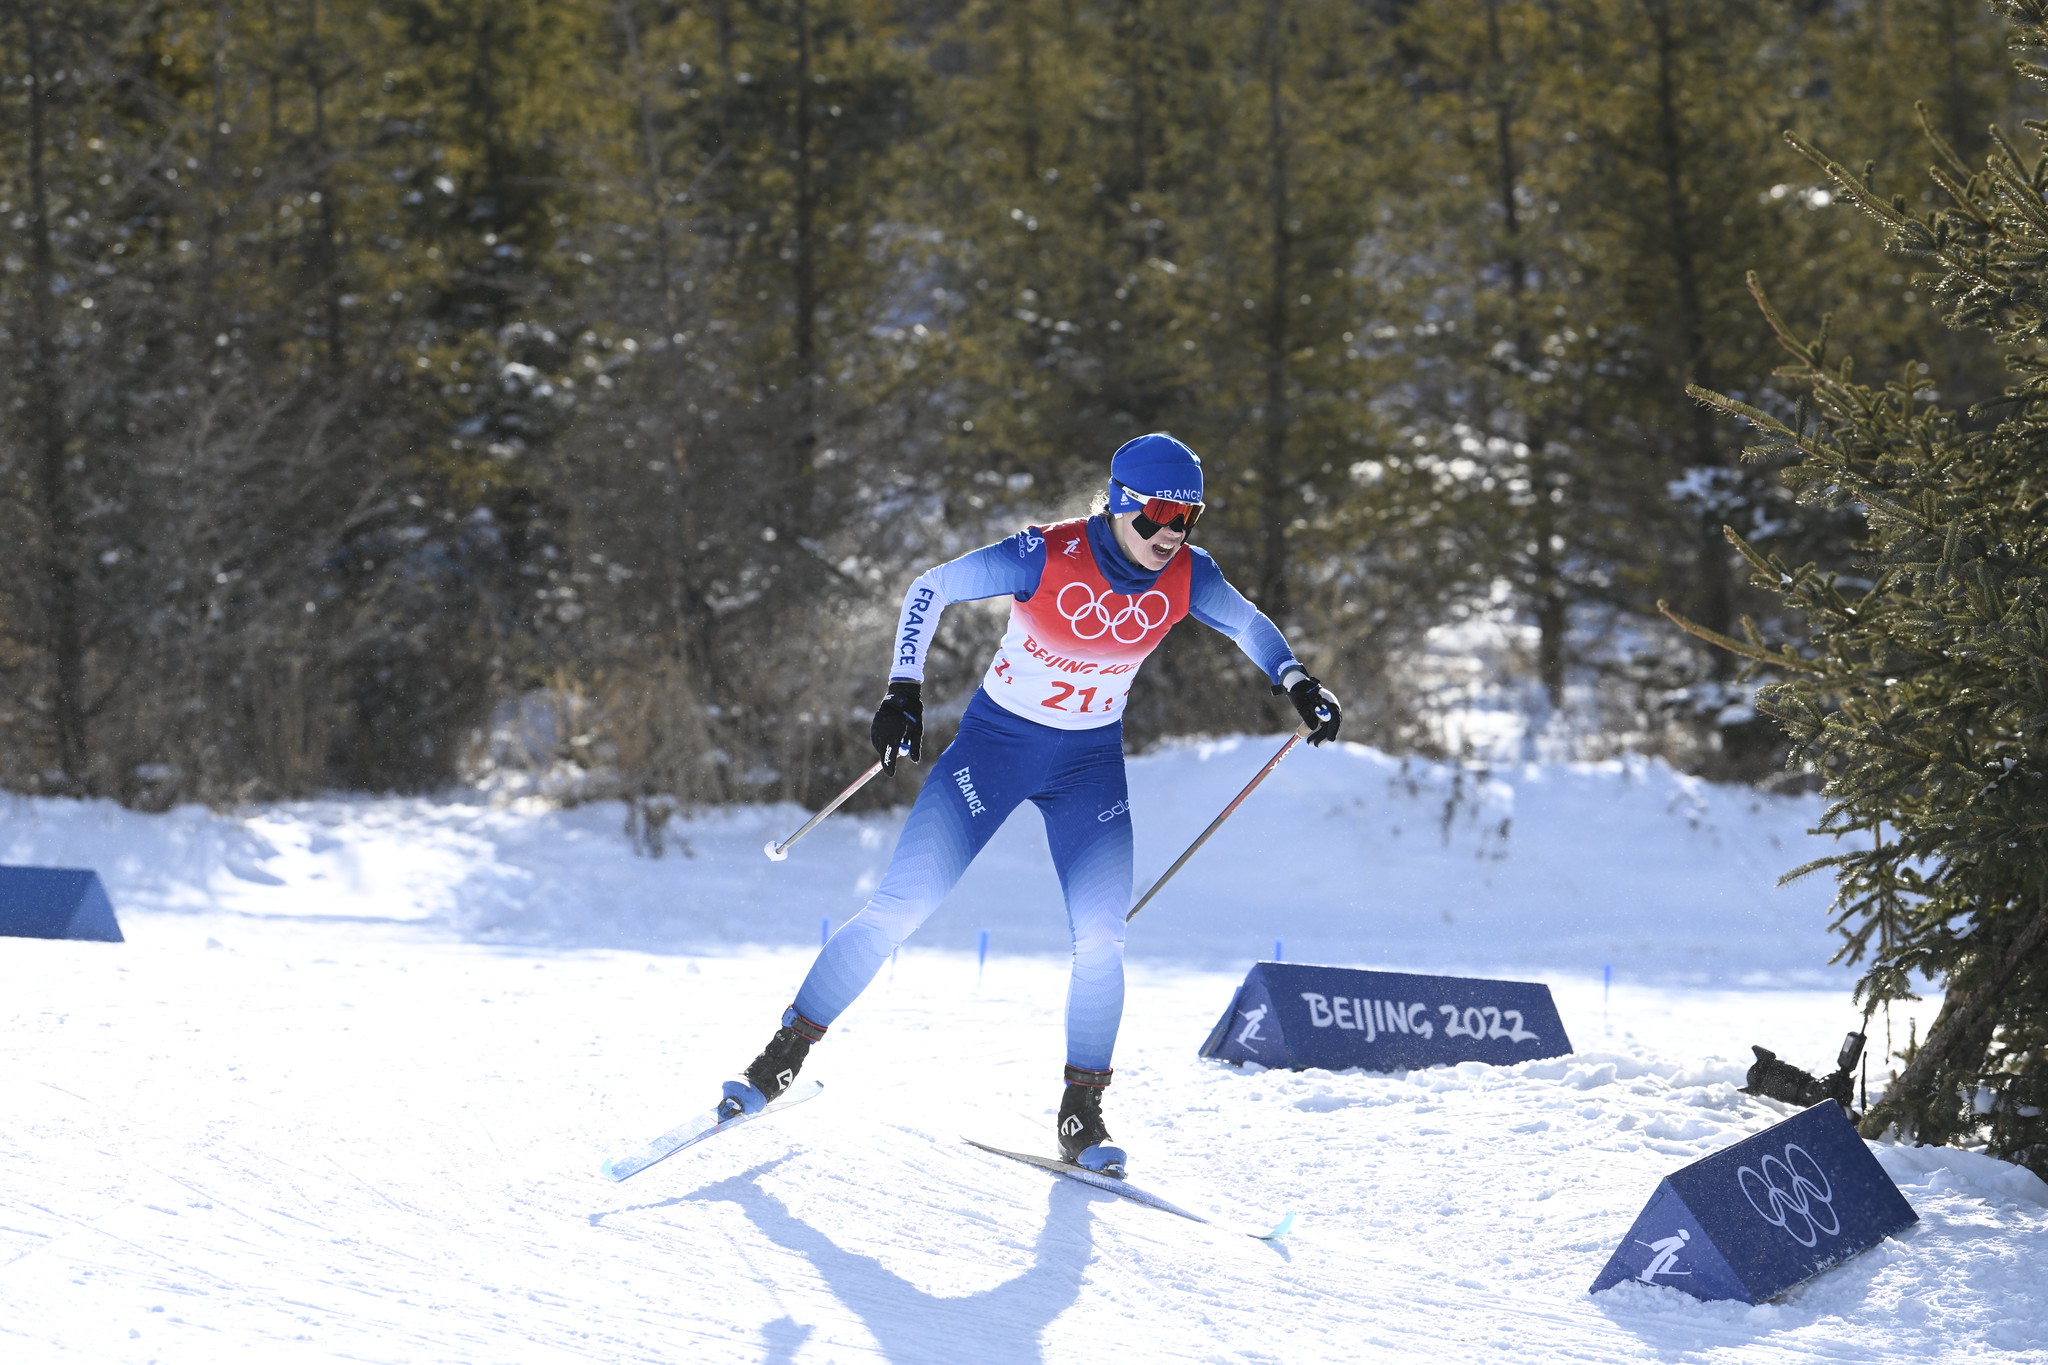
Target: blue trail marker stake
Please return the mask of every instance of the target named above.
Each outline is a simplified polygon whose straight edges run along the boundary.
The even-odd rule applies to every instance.
[[[1279,962],[1285,961],[1284,954],[1284,945],[1282,939],[1276,938],[1274,941],[1273,956],[1272,961]]]
[[[1603,1033],[1612,1033],[1608,1021],[1608,1005],[1613,973],[1612,964],[1603,964]]]
[[[990,931],[985,928],[979,931],[978,938],[978,960],[977,981],[978,985],[985,972],[985,967],[990,941]]]
[[[831,925],[829,917],[821,917],[820,942],[822,946],[829,942],[831,931]]]

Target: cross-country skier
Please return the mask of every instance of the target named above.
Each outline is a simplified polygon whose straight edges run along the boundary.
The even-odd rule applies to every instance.
[[[1064,1160],[1121,1177],[1127,1154],[1113,1146],[1100,1110],[1124,999],[1123,947],[1134,872],[1121,725],[1125,700],[1138,667],[1180,617],[1190,615],[1231,638],[1291,698],[1317,746],[1337,737],[1341,714],[1337,699],[1299,664],[1276,626],[1230,585],[1209,554],[1185,543],[1203,508],[1203,469],[1194,451],[1168,434],[1149,434],[1125,443],[1112,457],[1106,513],[1052,525],[1034,526],[923,573],[910,585],[901,613],[890,680],[870,732],[885,773],[893,775],[898,754],[922,761],[921,683],[927,650],[947,604],[1007,594],[1014,597],[1007,632],[952,741],[919,793],[878,891],[823,947],[766,1049],[723,1091],[722,1117],[758,1112],[791,1085],[808,1053],[905,939],[934,911],[1007,816],[1026,799],[1038,805],[1067,904],[1074,957],[1066,1009],[1067,1063],[1056,1137]]]

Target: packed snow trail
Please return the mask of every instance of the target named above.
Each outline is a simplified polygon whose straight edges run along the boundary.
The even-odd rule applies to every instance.
[[[1218,1217],[1289,1207],[1303,1219],[1279,1247],[1181,1221],[973,1151],[956,1134],[1048,1147],[1058,1067],[1058,961],[995,958],[978,988],[971,955],[909,953],[811,1062],[825,1096],[613,1186],[592,1173],[592,1155],[699,1104],[759,1031],[753,1005],[787,991],[807,963],[802,950],[673,959],[626,952],[541,953],[460,943],[429,929],[214,916],[135,916],[127,946],[9,940],[0,954],[0,1171],[0,1357],[12,1362],[294,1360],[907,1361],[1441,1359],[1446,1352],[1567,1361],[1957,1360],[1997,1351],[2038,1361],[2048,1346],[2048,1189],[2016,1170],[1962,1152],[1885,1151],[1924,1221],[1910,1233],[1770,1306],[1699,1305],[1668,1290],[1583,1291],[1662,1173],[1788,1112],[1736,1093],[1744,1039],[1828,1036],[1841,1003],[1831,992],[1617,992],[1602,1036],[1597,980],[1557,978],[1564,1015],[1584,1040],[1579,1055],[1499,1070],[1470,1066],[1391,1076],[1243,1071],[1193,1056],[1233,978],[1189,969],[1138,968],[1110,1118],[1138,1173],[1176,1191],[1219,1191]]]
[[[16,1362],[583,1361],[941,1362],[1394,1360],[2048,1362],[2048,1186],[1971,1152],[1883,1147],[1878,1154],[1923,1218],[1911,1231],[1769,1305],[1699,1304],[1667,1288],[1584,1292],[1662,1175],[1790,1112],[1736,1092],[1753,1042],[1819,1068],[1855,1019],[1824,928],[1825,885],[1773,889],[1776,873],[1818,851],[1802,833],[1819,806],[1697,784],[1642,762],[1492,774],[1392,761],[1348,745],[1289,761],[1134,927],[1129,1009],[1106,1114],[1133,1173],[1232,1227],[1282,1209],[1302,1216],[1277,1246],[1191,1223],[972,1150],[958,1136],[1048,1151],[1059,1084],[1064,918],[1031,820],[1012,821],[957,895],[811,1056],[820,1099],[611,1184],[595,1164],[700,1109],[760,1043],[808,965],[820,916],[843,917],[887,854],[893,816],[833,817],[779,867],[760,857],[761,840],[795,826],[787,806],[673,822],[670,858],[634,857],[612,806],[556,812],[469,801],[311,801],[227,816],[16,799],[0,807],[0,860],[98,867],[130,937],[122,946],[0,938],[0,1361]],[[1243,1071],[1194,1056],[1244,971],[1281,936],[1291,958],[1506,975],[1550,983],[1578,1052],[1506,1069],[1465,1066],[1391,1075]],[[1274,746],[1262,738],[1180,747],[1132,763],[1141,874],[1168,861]],[[980,927],[996,936],[984,976],[971,949]]]
[[[1016,1151],[966,1138],[968,1145],[991,1155],[1020,1163],[1113,1194],[1136,1204],[1202,1224],[1225,1226],[1217,1220],[1193,1212],[1156,1191],[1132,1182],[1126,1177],[1084,1168],[1072,1162],[1038,1152]],[[1295,1223],[1295,1214],[1287,1213],[1268,1230],[1236,1229],[1260,1241],[1276,1242],[1282,1239]]]
[[[815,1097],[823,1090],[820,1082],[804,1078],[755,1114],[737,1113],[729,1117],[721,1117],[722,1105],[710,1107],[683,1124],[619,1158],[608,1158],[599,1165],[599,1174],[615,1182],[623,1181],[697,1144],[755,1121],[779,1115],[788,1109]]]

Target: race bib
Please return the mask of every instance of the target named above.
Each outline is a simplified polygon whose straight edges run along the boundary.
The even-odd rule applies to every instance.
[[[1013,713],[1059,729],[1088,729],[1119,720],[1138,667],[1188,609],[1190,556],[1178,554],[1149,589],[1137,594],[1118,593],[1102,574],[1089,547],[1085,519],[1034,529],[1046,542],[1046,566],[1038,589],[1029,600],[1013,603],[1008,629],[982,684],[993,700]]]

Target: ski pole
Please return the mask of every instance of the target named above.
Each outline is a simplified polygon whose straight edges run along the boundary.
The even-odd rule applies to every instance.
[[[1135,916],[1184,865],[1277,766],[1298,742],[1311,733],[1309,725],[1304,721],[1265,765],[1153,885],[1126,916],[1127,922]]]
[[[763,847],[764,854],[772,861],[780,862],[787,858],[789,849],[824,819],[836,810],[882,770],[882,762],[878,760],[837,795],[834,799],[787,838],[779,842],[771,840]]]

